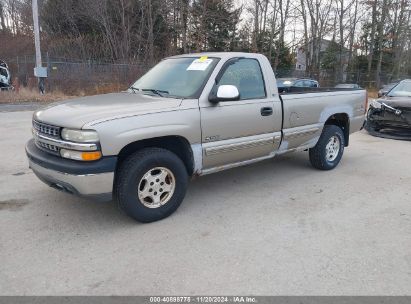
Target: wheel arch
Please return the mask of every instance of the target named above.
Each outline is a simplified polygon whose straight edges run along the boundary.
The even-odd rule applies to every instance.
[[[193,151],[189,142],[187,139],[181,136],[173,135],[168,136],[158,137],[144,139],[132,142],[123,147],[120,151],[118,155],[118,160],[117,167],[119,167],[124,160],[130,155],[135,152],[142,149],[152,147],[162,148],[170,151],[176,154],[183,162],[186,168],[188,174],[191,176],[194,174],[195,162]]]
[[[344,145],[347,147],[349,144],[349,137],[350,119],[348,114],[346,113],[336,113],[332,115],[325,121],[324,125],[335,125],[341,128],[343,132],[344,136]]]

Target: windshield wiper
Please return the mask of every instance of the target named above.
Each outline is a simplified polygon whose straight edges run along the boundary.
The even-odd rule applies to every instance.
[[[139,89],[133,86],[130,87],[130,88],[133,92],[134,93],[138,92],[139,90]]]
[[[140,91],[148,91],[153,93],[161,97],[165,97],[164,96],[162,93],[169,94],[169,92],[165,90],[149,89],[143,89]]]

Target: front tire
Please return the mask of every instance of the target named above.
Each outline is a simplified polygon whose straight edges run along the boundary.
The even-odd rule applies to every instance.
[[[146,148],[132,154],[124,160],[117,171],[114,189],[114,195],[118,202],[120,207],[127,215],[140,222],[148,223],[162,219],[172,214],[180,205],[184,198],[188,184],[188,173],[182,160],[173,153],[165,149],[159,148]]]
[[[333,125],[325,125],[322,133],[319,140],[314,148],[309,149],[309,158],[312,165],[314,167],[321,170],[330,170],[335,168],[339,163],[342,157],[344,150],[344,146],[345,144],[343,131],[340,127]]]

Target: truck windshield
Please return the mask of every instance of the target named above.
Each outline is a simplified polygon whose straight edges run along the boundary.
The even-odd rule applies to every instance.
[[[187,98],[198,98],[201,93],[203,86],[219,60],[216,58],[210,58],[206,56],[200,57],[169,58],[162,61],[155,66],[134,83],[130,88],[134,92],[138,91],[144,94],[152,94],[166,97]]]
[[[411,97],[411,81],[405,81],[401,82],[392,89],[389,91],[388,96],[391,97]]]

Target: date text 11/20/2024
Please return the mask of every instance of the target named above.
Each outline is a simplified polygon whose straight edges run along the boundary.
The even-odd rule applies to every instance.
[[[194,297],[186,296],[174,296],[166,297],[150,297],[150,303],[255,303],[257,302],[255,297],[243,296],[198,296]]]

